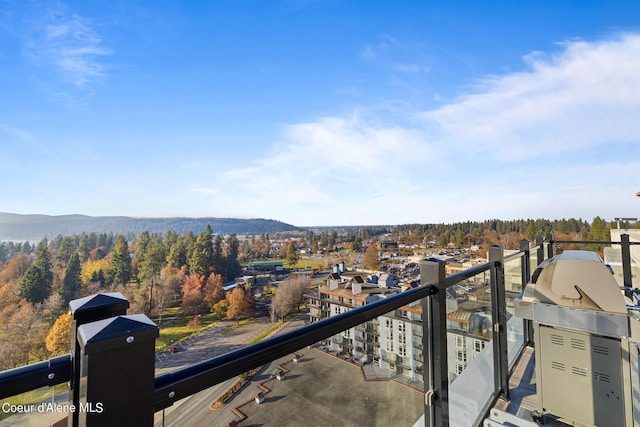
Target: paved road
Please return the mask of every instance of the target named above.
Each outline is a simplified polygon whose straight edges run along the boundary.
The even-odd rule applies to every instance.
[[[177,353],[162,353],[157,356],[156,367],[156,374],[173,370],[234,350],[247,344],[272,326],[268,317],[259,317],[223,335],[220,333],[236,323],[225,321],[220,323],[189,340],[180,346]],[[225,407],[214,411],[210,409],[211,404],[227,391],[236,380],[232,379],[193,395],[156,414],[156,426],[217,426],[226,425],[235,418],[230,408]],[[284,325],[272,334],[275,335],[304,325],[309,314],[304,313]]]
[[[252,321],[223,334],[222,332],[237,324],[233,321],[222,321],[177,346],[178,353],[163,352],[156,355],[156,375],[196,363],[236,349],[246,345],[272,326],[268,317],[263,311],[262,316],[257,317]],[[226,408],[215,411],[210,411],[210,405],[214,402],[235,383],[236,379],[232,379],[191,396],[156,414],[156,425],[175,426],[216,426],[225,425],[235,418],[230,409]],[[17,414],[0,422],[0,426],[48,426],[59,419],[64,417],[64,414],[32,414]],[[308,314],[301,314],[295,319],[287,323],[273,333],[274,335],[304,325],[304,321],[308,318]],[[68,403],[68,391],[55,396],[55,402]]]

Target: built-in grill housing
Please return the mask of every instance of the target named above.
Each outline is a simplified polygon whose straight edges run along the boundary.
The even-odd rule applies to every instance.
[[[589,426],[632,426],[634,417],[632,406],[632,384],[637,383],[637,371],[637,349],[637,335],[631,331],[640,331],[637,315],[630,313],[629,300],[621,291],[610,271],[596,253],[585,251],[567,251],[547,260],[538,267],[516,303],[516,315],[533,321],[536,364],[536,382],[538,410],[541,414],[550,414]]]

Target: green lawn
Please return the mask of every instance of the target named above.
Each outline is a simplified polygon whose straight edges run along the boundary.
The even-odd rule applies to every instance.
[[[309,259],[299,259],[295,265],[295,269],[301,269],[310,268],[318,270],[325,266],[325,263]],[[288,261],[284,259],[274,258],[270,258],[268,259],[264,259],[264,261],[282,261],[284,268],[290,270],[294,269],[292,264]],[[247,262],[243,262],[240,264],[244,267],[247,267],[249,263]]]
[[[196,327],[189,327],[188,324],[192,317],[190,316],[180,316],[165,325],[160,325],[159,337],[156,340],[156,350],[160,351],[172,345],[175,345],[188,338],[215,324],[219,319],[212,314],[214,313],[208,313],[200,316],[200,325]],[[162,318],[166,318],[164,314]]]

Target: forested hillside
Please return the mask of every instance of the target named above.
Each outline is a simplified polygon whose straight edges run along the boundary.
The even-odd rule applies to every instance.
[[[142,232],[159,233],[163,234],[169,230],[181,234],[190,231],[197,234],[203,231],[208,224],[216,234],[253,234],[270,233],[299,230],[295,226],[274,220],[260,219],[208,218],[138,218],[120,216],[98,217],[79,215],[62,215],[58,216],[40,215],[24,215],[8,213],[0,213],[0,240],[23,240],[38,241],[45,237],[52,238],[58,235],[68,236],[73,234],[90,233],[110,233],[134,236]]]

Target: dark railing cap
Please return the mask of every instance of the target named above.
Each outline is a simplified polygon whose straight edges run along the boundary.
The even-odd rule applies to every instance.
[[[159,334],[158,327],[144,314],[119,316],[85,324],[78,327],[78,340],[81,348],[88,354],[98,351],[104,351],[113,348],[148,340],[154,340]]]
[[[128,300],[119,292],[113,292],[111,293],[102,293],[74,300],[69,303],[72,316],[74,320],[84,323],[103,318],[118,315],[125,314],[129,304]]]

